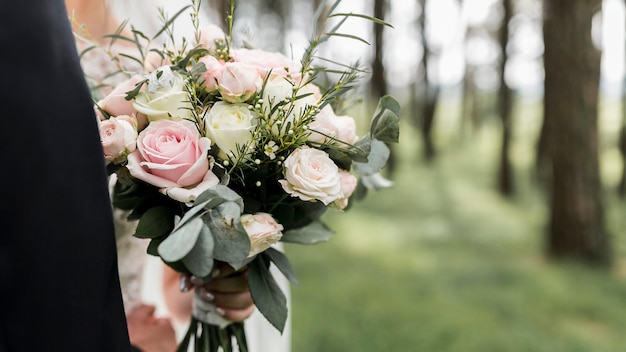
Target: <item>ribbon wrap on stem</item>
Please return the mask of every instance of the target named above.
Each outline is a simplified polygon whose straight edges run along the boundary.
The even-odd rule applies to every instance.
[[[194,317],[201,322],[208,324],[217,326],[222,329],[234,322],[226,319],[222,316],[218,314],[216,308],[215,304],[203,300],[200,296],[202,289],[198,287],[194,290],[194,294],[192,306],[192,313]]]

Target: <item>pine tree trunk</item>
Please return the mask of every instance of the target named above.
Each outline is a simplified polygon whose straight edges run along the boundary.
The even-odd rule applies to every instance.
[[[426,14],[425,12],[427,0],[420,0],[422,11],[419,21],[422,34],[422,39],[423,55],[421,63],[421,68],[423,75],[423,95],[421,101],[422,107],[420,110],[421,115],[419,119],[424,148],[424,156],[427,161],[433,160],[436,154],[432,133],[439,94],[439,88],[431,83],[428,70],[429,64],[430,49],[428,41],[426,37]]]
[[[376,101],[381,97],[388,94],[388,89],[385,74],[385,69],[383,60],[384,46],[383,32],[384,26],[377,24],[373,24],[374,38],[374,46],[375,52],[372,69],[371,92]],[[374,0],[374,17],[385,20],[387,11],[387,0]],[[388,145],[391,151],[387,164],[386,171],[389,177],[395,172],[396,166],[396,160],[392,145]]]
[[[512,168],[509,154],[510,150],[511,136],[512,91],[508,86],[505,79],[505,71],[508,57],[507,48],[509,37],[509,33],[508,26],[512,16],[513,9],[511,0],[502,0],[503,14],[503,18],[500,29],[499,39],[501,50],[500,77],[500,88],[498,94],[498,107],[502,125],[502,141],[500,155],[500,163],[498,173],[498,187],[501,194],[505,196],[511,196],[514,192],[514,185]]]
[[[604,225],[599,169],[597,111],[600,64],[600,53],[594,48],[591,38],[591,18],[601,7],[601,0],[546,0],[544,7],[545,74],[545,118],[550,126],[547,142],[552,170],[552,184],[551,215],[547,245],[548,254],[553,258],[569,258],[599,265],[609,265],[611,261],[610,241]]]

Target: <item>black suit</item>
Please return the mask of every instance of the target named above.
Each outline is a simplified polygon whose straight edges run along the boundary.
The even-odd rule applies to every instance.
[[[63,0],[0,0],[0,351],[118,352],[130,350],[118,279],[113,228],[102,154],[92,104],[79,64]]]

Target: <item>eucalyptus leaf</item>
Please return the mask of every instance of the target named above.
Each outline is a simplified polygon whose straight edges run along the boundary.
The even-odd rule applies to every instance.
[[[328,241],[333,235],[333,231],[320,221],[318,220],[312,222],[306,226],[286,231],[283,235],[281,241],[290,243],[307,244],[305,245],[315,244]]]
[[[381,114],[377,124],[372,128],[372,136],[376,139],[388,143],[397,143],[399,139],[399,121],[398,116],[394,114],[391,110],[385,110]]]
[[[213,208],[218,205],[227,201],[233,202],[240,206],[243,212],[244,205],[241,196],[227,186],[218,184],[214,187],[207,190],[199,195],[196,199],[196,204],[197,204],[209,201],[210,203],[207,205],[204,206],[208,208]]]
[[[205,224],[201,230],[197,242],[193,248],[182,260],[189,271],[194,275],[201,278],[209,276],[213,267],[214,262],[213,258],[214,240],[210,230]]]
[[[389,158],[390,154],[390,150],[385,143],[374,139],[371,144],[371,148],[367,163],[361,163],[357,162],[353,163],[355,169],[359,174],[364,175],[372,175],[376,173],[385,166]]]
[[[271,247],[259,255],[264,255],[278,268],[288,281],[295,285],[299,285],[295,275],[293,268],[286,255],[280,251]]]
[[[172,262],[178,261],[184,258],[193,248],[195,246],[201,231],[204,224],[201,218],[194,218],[185,225],[177,229],[160,244],[158,248],[158,253],[165,261]]]
[[[256,260],[252,261],[248,267],[248,282],[251,295],[256,306],[266,319],[278,330],[282,333],[284,329],[288,311],[286,303],[286,298],[269,270],[269,262],[262,256],[257,256]]]
[[[373,137],[388,143],[397,142],[399,134],[398,123],[400,115],[400,104],[392,96],[384,96],[380,99],[371,124],[370,133]]]
[[[140,238],[151,238],[149,239],[160,237],[169,234],[173,227],[174,220],[168,208],[164,206],[157,206],[147,210],[141,217],[137,226],[134,236]]]
[[[246,259],[250,251],[250,240],[240,220],[241,212],[239,205],[233,202],[226,202],[211,210],[203,217],[204,222],[208,225],[215,240],[215,244],[214,255],[215,259],[226,262],[240,262]]]
[[[206,202],[200,203],[194,206],[187,211],[176,225],[174,229],[174,231],[185,225],[191,220],[198,217],[201,217],[206,210],[204,207],[208,201]]]
[[[352,160],[348,154],[343,151],[331,148],[329,148],[325,150],[325,151],[338,167],[345,170],[349,170],[351,167]]]

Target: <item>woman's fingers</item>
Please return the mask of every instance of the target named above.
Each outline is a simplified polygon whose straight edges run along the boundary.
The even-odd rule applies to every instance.
[[[251,316],[255,309],[256,306],[252,305],[244,309],[230,309],[218,307],[218,313],[228,320],[236,322],[240,322],[245,320]]]

